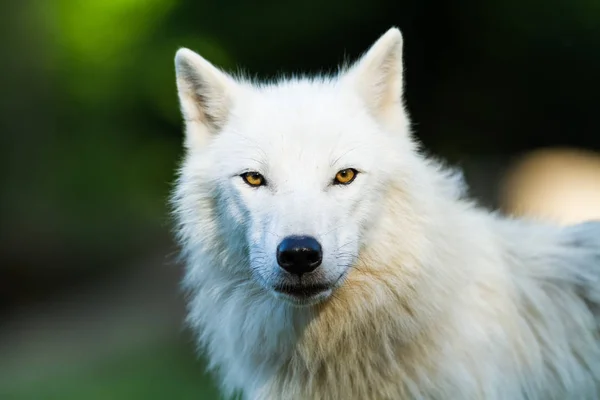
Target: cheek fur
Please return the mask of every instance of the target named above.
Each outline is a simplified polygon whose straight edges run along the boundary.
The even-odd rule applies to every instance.
[[[376,212],[380,207],[375,196],[379,189],[371,181],[366,179],[371,179],[371,176],[364,176],[365,181],[357,183],[356,187],[348,187],[346,191],[339,193],[337,201],[338,207],[342,212],[341,218],[349,225],[357,226],[359,231],[364,227],[369,224],[372,220]]]
[[[221,190],[221,199],[220,203],[226,205],[224,212],[228,214],[229,218],[233,220],[237,225],[244,225],[248,219],[250,210],[248,209],[244,200],[240,195],[239,191],[229,185]]]

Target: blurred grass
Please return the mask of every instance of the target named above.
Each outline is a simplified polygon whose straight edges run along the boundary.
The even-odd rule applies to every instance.
[[[0,399],[5,400],[129,400],[133,399],[158,400],[172,399],[187,400],[198,400],[219,399],[218,393],[210,377],[204,373],[204,364],[193,357],[193,353],[188,346],[171,346],[153,346],[131,352],[120,354],[89,365],[81,366],[74,365],[65,370],[40,378],[30,377],[25,381],[16,381],[0,387]]]

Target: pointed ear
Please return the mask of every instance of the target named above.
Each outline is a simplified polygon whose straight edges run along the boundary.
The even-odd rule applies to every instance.
[[[186,126],[186,146],[190,147],[203,144],[213,134],[218,133],[225,123],[229,115],[233,94],[237,85],[233,79],[199,55],[188,49],[182,48],[176,53],[175,62],[178,93],[181,109]]]
[[[401,32],[396,28],[391,28],[376,41],[372,46],[351,68],[348,72],[348,77],[353,83],[366,103],[374,114],[379,116],[398,106],[402,106],[403,84],[403,65],[402,58],[403,42]]]

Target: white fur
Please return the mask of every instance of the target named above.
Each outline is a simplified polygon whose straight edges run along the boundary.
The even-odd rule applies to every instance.
[[[421,154],[410,134],[408,118],[402,104],[402,38],[398,29],[391,29],[353,66],[333,78],[293,78],[270,84],[256,84],[224,74],[194,52],[182,48],[176,58],[178,88],[186,127],[186,152],[173,200],[179,238],[187,266],[184,286],[189,295],[189,322],[226,395],[241,393],[247,399],[597,399],[600,392],[600,352],[597,309],[600,302],[600,224],[592,223],[563,228],[503,218],[480,209],[464,198],[461,177]],[[324,258],[314,278],[318,282],[336,282],[332,289],[308,304],[298,304],[273,292],[273,286],[287,277],[274,258],[278,242],[289,234],[313,234],[323,245]],[[353,167],[361,172],[349,186],[330,185],[337,171]],[[249,170],[263,173],[269,185],[257,188],[247,186],[238,175]]]

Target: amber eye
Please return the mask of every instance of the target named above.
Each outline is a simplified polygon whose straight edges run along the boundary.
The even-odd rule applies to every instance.
[[[346,185],[350,183],[355,179],[358,173],[355,169],[349,168],[351,169],[346,169],[339,171],[336,175],[334,180],[334,184],[339,184]]]
[[[260,173],[250,171],[252,172],[248,172],[241,174],[241,176],[246,183],[250,186],[255,187],[261,186],[265,184],[265,180],[264,178]]]

